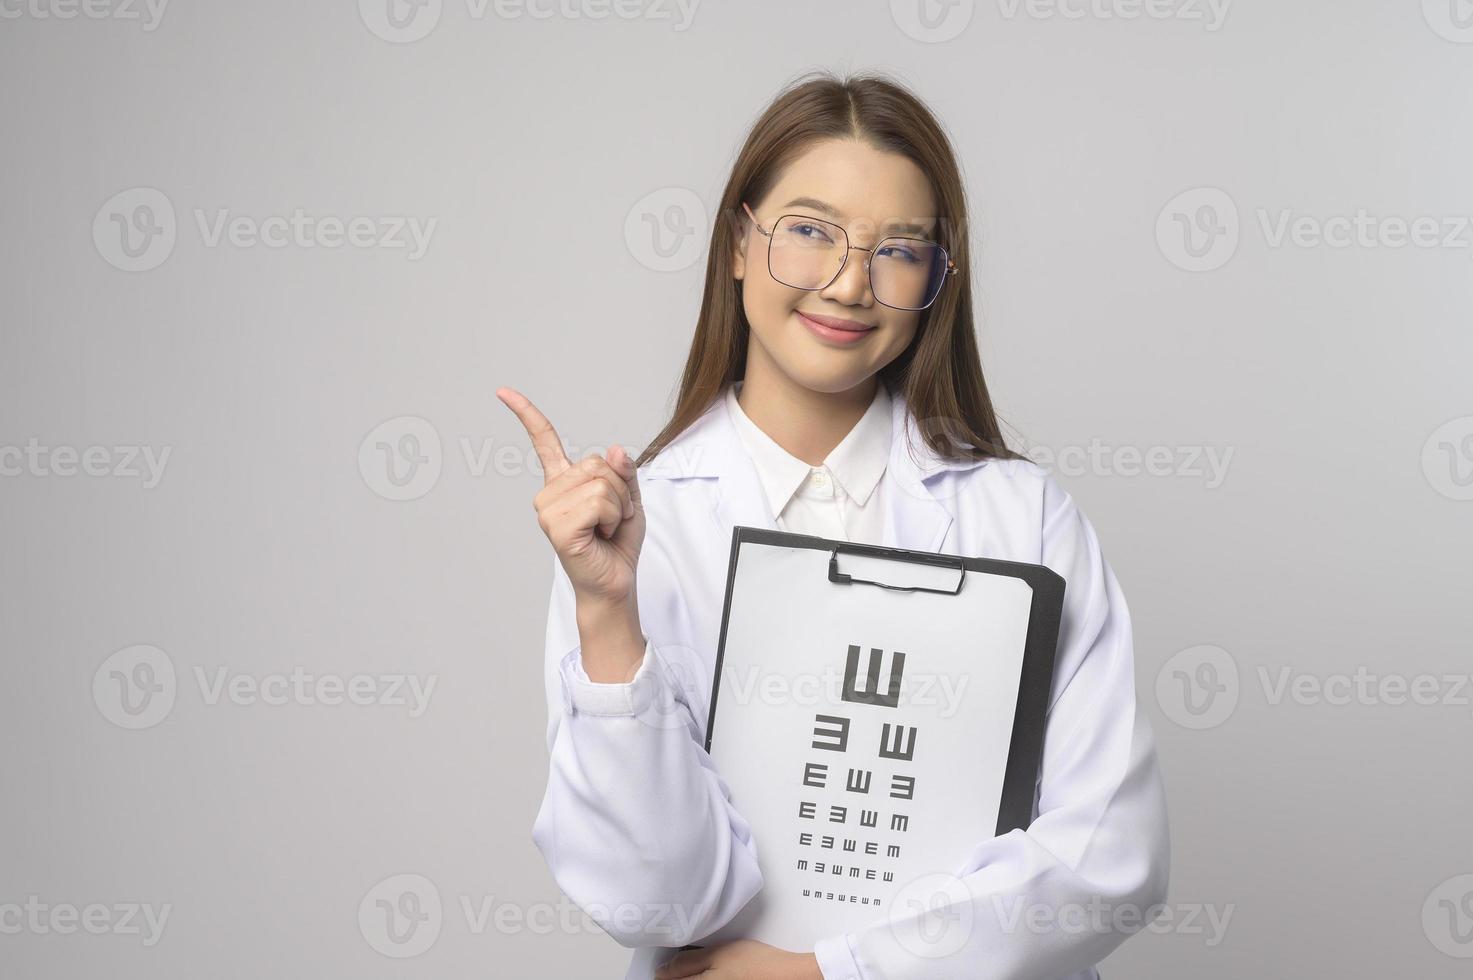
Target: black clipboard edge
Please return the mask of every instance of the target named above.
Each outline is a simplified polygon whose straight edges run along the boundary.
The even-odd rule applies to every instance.
[[[710,754],[740,544],[749,543],[828,550],[841,545],[847,553],[911,562],[914,555],[958,559],[967,570],[1022,579],[1033,591],[1012,734],[995,836],[1030,826],[1041,762],[1048,701],[1051,692],[1066,581],[1046,565],[908,550],[878,545],[836,541],[822,537],[742,525],[733,526],[725,591],[704,748]]]

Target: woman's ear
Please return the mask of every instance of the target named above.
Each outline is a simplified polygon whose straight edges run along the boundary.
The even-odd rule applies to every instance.
[[[745,256],[747,237],[747,225],[745,221],[739,219],[733,230],[731,262],[732,276],[734,280],[743,280],[745,275]]]

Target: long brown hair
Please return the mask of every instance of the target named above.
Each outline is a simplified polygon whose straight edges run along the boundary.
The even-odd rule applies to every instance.
[[[955,280],[922,315],[912,344],[879,372],[879,381],[902,393],[930,450],[947,459],[1019,458],[1006,447],[984,379],[974,331],[965,195],[952,146],[936,118],[916,95],[881,73],[863,72],[844,79],[822,69],[800,77],[774,99],[752,128],[734,164],[713,223],[702,303],[672,418],[635,461],[643,466],[705,411],[728,384],[744,376],[750,330],[730,264],[744,216],[742,201],[760,202],[776,182],[785,166],[816,141],[833,138],[861,139],[880,150],[901,154],[915,163],[929,179],[938,201],[937,237],[957,264]]]

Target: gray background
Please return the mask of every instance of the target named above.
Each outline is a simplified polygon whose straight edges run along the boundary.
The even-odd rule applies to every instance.
[[[1171,807],[1173,930],[1134,937],[1104,965],[1107,976],[1464,976],[1473,947],[1469,690],[1442,676],[1470,671],[1470,548],[1473,544],[1473,261],[1470,182],[1473,38],[1450,0],[1237,0],[1219,23],[1202,3],[1127,20],[1127,0],[1026,7],[1002,0],[931,7],[931,32],[912,3],[701,3],[687,24],[667,6],[596,20],[589,0],[548,18],[445,0],[396,33],[374,3],[170,3],[152,28],[141,6],[63,20],[66,0],[29,0],[0,20],[4,208],[0,234],[0,449],[64,451],[1,475],[0,903],[109,907],[100,936],[31,926],[0,934],[0,973],[26,977],[620,976],[628,954],[567,909],[529,837],[545,778],[542,641],[553,556],[529,506],[541,477],[519,426],[491,392],[509,383],[549,413],[575,458],[618,441],[642,447],[666,418],[699,301],[708,215],[746,128],[785,80],[810,67],[887,69],[919,91],[955,135],[974,212],[985,368],[1017,441],[1060,458],[1059,476],[1096,524],[1134,615],[1139,689],[1155,724]],[[436,221],[422,257],[404,248],[237,245],[201,233],[222,210],[258,222],[299,209],[315,218]],[[219,669],[229,676],[434,675],[428,708],[208,697]],[[392,959],[357,910],[407,883],[440,896],[439,931],[416,958]],[[1445,246],[1274,241],[1280,217],[1322,223],[1361,211],[1380,222],[1432,217]],[[1370,693],[1339,705],[1274,692],[1282,671],[1306,685],[1356,673],[1435,685],[1433,705]],[[175,670],[149,727],[125,729],[111,673],[140,644],[147,664]],[[139,188],[155,188],[174,212],[131,272],[112,218],[141,218]],[[163,938],[146,946],[113,905],[169,906]],[[1201,215],[1221,230],[1196,272],[1176,218]],[[127,447],[170,455],[157,485],[129,473]],[[397,487],[377,445],[414,450],[426,461]],[[64,447],[94,453],[94,475],[70,472]],[[1206,926],[1205,907],[1232,918],[1220,937]],[[1130,451],[1171,461],[1139,474]],[[1219,480],[1191,456],[1228,458]]]

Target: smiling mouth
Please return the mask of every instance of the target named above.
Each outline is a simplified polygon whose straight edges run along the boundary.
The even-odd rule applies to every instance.
[[[860,334],[873,330],[874,326],[856,321],[839,318],[807,313],[802,311],[796,311],[800,317],[829,330],[841,331],[849,333]]]

